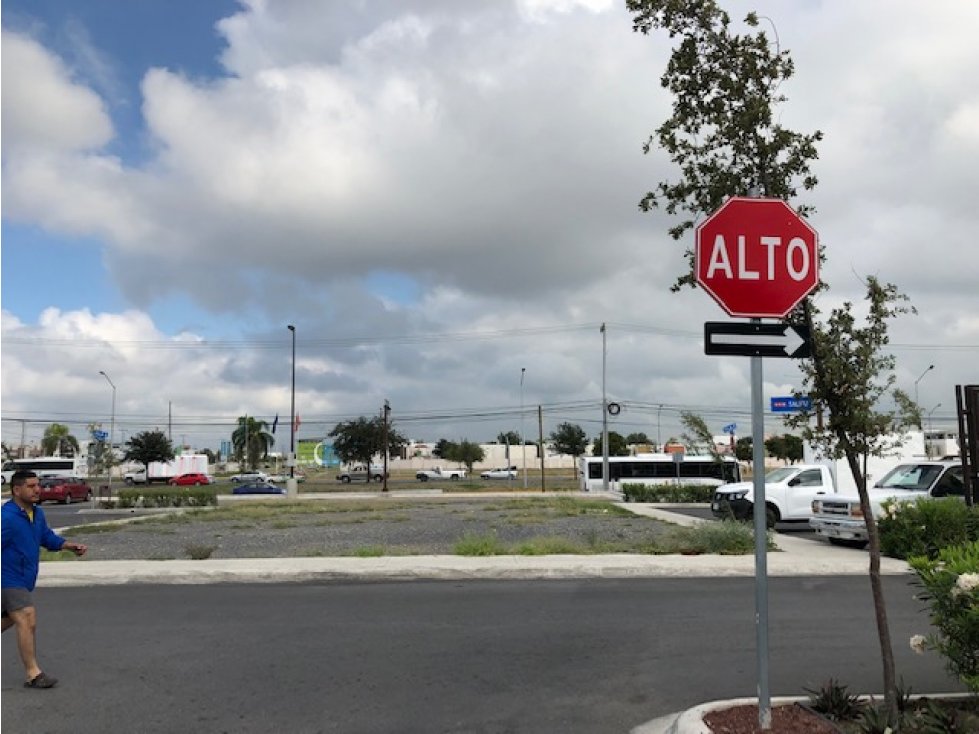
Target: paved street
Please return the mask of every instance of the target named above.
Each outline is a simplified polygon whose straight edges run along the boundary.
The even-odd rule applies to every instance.
[[[530,732],[595,733],[624,732],[652,718],[707,700],[755,694],[755,655],[752,578],[619,580],[390,582],[246,585],[126,586],[39,590],[41,663],[63,682],[51,692],[22,689],[16,648],[8,634],[3,641],[3,723],[6,730],[79,734],[113,732]],[[861,691],[879,690],[879,665],[868,582],[864,577],[774,578],[771,582],[772,694],[797,694],[833,675]],[[951,689],[935,656],[916,657],[907,646],[909,635],[924,631],[925,618],[905,575],[885,579],[898,669],[916,692]]]

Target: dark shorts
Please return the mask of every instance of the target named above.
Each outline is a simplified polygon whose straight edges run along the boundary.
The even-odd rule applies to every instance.
[[[2,617],[8,617],[10,612],[14,612],[25,608],[34,606],[32,594],[30,591],[24,588],[12,587],[6,587],[2,589]]]

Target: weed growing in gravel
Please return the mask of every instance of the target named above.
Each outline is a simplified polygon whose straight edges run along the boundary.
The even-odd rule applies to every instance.
[[[507,552],[505,547],[495,535],[485,535],[479,536],[468,534],[454,544],[454,554],[462,556],[482,556],[503,555]]]
[[[190,558],[194,560],[204,560],[210,558],[217,547],[210,545],[203,545],[191,544],[185,546],[185,551]]]
[[[722,522],[712,522],[690,527],[678,527],[662,540],[660,553],[740,555],[751,553],[754,549],[754,534],[752,526],[747,523],[726,520]],[[770,550],[776,548],[769,533],[767,542]]]

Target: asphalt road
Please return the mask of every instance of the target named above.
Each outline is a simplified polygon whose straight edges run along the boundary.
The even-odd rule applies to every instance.
[[[645,721],[708,700],[755,695],[754,585],[751,579],[409,582],[199,586],[132,586],[39,590],[39,652],[43,667],[63,681],[51,691],[24,690],[15,644],[8,634],[2,648],[2,717],[4,730],[80,734],[114,732],[347,732],[602,733],[626,732]],[[865,578],[771,579],[771,693],[797,695],[834,675],[860,693],[880,690],[880,670],[869,585]],[[897,669],[916,693],[954,690],[935,655],[915,656],[906,643],[912,634],[925,632],[927,621],[907,577],[885,578]]]

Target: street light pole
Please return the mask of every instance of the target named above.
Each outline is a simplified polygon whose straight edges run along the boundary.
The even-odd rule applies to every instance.
[[[932,434],[932,414],[943,404],[938,403],[927,413],[928,419],[928,432]],[[930,457],[932,452],[928,440],[927,435],[925,438],[926,456]]]
[[[112,470],[114,437],[114,422],[116,395],[116,387],[105,371],[100,370],[99,372],[107,381],[110,385],[112,389],[111,414],[110,421],[109,448],[108,473],[108,485],[109,495],[111,499]]]
[[[520,401],[521,405],[520,418],[520,437],[522,449],[522,468],[524,489],[527,490],[528,486],[528,481],[526,459],[526,439],[524,433],[524,394],[523,390],[526,368],[522,367],[520,381]]]
[[[603,475],[603,492],[609,493],[609,445],[608,426],[607,422],[608,416],[608,407],[606,391],[606,374],[607,356],[606,325],[603,323],[600,330],[602,335],[603,354],[602,355],[602,427]]]
[[[287,492],[291,495],[297,494],[296,482],[294,473],[295,465],[295,369],[296,343],[296,331],[295,326],[290,324],[286,326],[291,333],[292,345],[291,382],[290,438],[289,469],[289,479],[287,483]]]
[[[920,409],[919,399],[918,394],[918,384],[928,372],[934,369],[934,364],[931,364],[925,369],[919,377],[915,380],[914,385],[915,401],[915,405]]]

